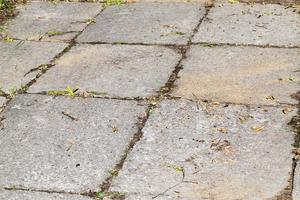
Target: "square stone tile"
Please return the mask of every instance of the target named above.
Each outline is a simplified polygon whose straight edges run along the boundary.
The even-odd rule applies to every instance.
[[[50,193],[44,192],[40,192],[20,191],[16,191],[0,190],[0,199],[11,200],[91,200],[91,198],[85,196],[68,194]]]
[[[295,170],[294,179],[294,183],[293,192],[292,197],[293,195],[293,200],[295,200],[300,199],[300,165],[299,167],[300,163],[300,162],[297,162],[297,165]]]
[[[12,42],[0,42],[0,88],[6,92],[9,93],[11,89],[17,88],[17,89],[26,84],[36,76],[37,72],[36,71],[25,76],[26,73],[35,68],[43,64],[47,64],[58,54],[63,51],[67,44],[63,43],[34,42],[26,42],[14,41]]]
[[[143,43],[180,44],[186,44],[189,38],[200,19],[204,16],[205,10],[203,5],[188,3],[173,3],[137,3],[118,6],[111,6],[104,10],[97,18],[96,23],[91,25],[79,36],[78,41],[81,42],[98,42],[121,43]]]
[[[61,97],[55,98],[49,96],[33,95],[18,95],[14,101],[10,103],[3,115],[4,119],[2,122],[4,127],[0,132],[1,137],[0,142],[1,147],[0,158],[0,187],[23,187],[32,189],[74,192],[78,193],[92,191],[99,191],[100,184],[109,176],[109,172],[119,161],[133,136],[138,130],[137,126],[138,118],[144,116],[145,112],[145,106],[139,105],[133,101],[126,101]],[[71,116],[76,119],[68,117]]]
[[[273,105],[279,103],[285,103],[298,104],[297,100],[289,96],[299,91],[300,75],[299,68],[300,64],[299,49],[260,48],[256,47],[215,47],[213,48],[197,45],[192,47],[187,58],[183,63],[183,69],[179,74],[179,78],[176,83],[176,87],[173,94],[175,96],[181,96],[190,99],[195,99],[195,95],[199,98],[224,102]]]
[[[270,199],[281,192],[287,185],[291,175],[292,165],[292,145],[294,141],[294,134],[291,128],[287,124],[296,113],[296,109],[285,115],[280,107],[262,107],[231,105],[196,105],[197,102],[166,100],[156,109],[147,122],[143,130],[144,136],[135,146],[133,150],[129,155],[122,169],[112,183],[111,191],[118,191],[127,193],[128,199],[150,200],[154,198],[161,199],[191,200],[198,199],[213,199],[218,200],[241,199],[245,200],[262,199]]]
[[[39,1],[28,2],[26,5],[20,7],[18,16],[14,19],[10,20],[6,28],[9,36],[11,37],[20,39],[37,40],[43,39],[44,40],[69,40],[73,38],[78,32],[83,30],[86,27],[88,20],[96,16],[100,12],[102,8],[101,4],[95,3],[84,3],[74,2],[70,3],[66,2],[55,2]]]
[[[211,10],[207,17],[208,19],[203,22],[198,32],[193,39],[193,42],[229,43],[238,44],[270,45],[295,46],[300,46],[300,20],[298,12],[294,12],[295,8],[287,8],[284,6],[273,4],[265,4],[267,5],[259,4],[250,5],[239,3],[235,4],[218,4],[213,8]]]
[[[37,92],[53,90],[63,90],[68,86],[74,88],[78,88],[82,91],[91,91],[104,92],[111,96],[131,97],[144,96],[151,96],[162,87],[166,83],[181,55],[171,48],[152,46],[130,45],[77,45],[61,58],[57,61],[57,65],[52,68],[29,89],[29,92]]]

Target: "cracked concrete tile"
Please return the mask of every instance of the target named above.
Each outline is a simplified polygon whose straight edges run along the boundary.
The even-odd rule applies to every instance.
[[[64,90],[68,85],[74,88],[78,88],[82,91],[90,91],[105,92],[112,96],[132,97],[141,96],[151,96],[162,87],[166,83],[181,55],[176,52],[172,49],[164,47],[132,45],[77,45],[61,58],[57,62],[57,66],[53,67],[30,88],[29,92],[37,92],[53,90]]]
[[[30,2],[24,6],[19,7],[19,14],[16,18],[9,21],[7,27],[7,34],[11,37],[20,39],[37,40],[43,39],[44,40],[69,40],[73,38],[78,32],[83,30],[86,26],[88,20],[96,16],[102,9],[101,4],[93,3],[84,3],[74,2],[70,3],[66,2],[55,2],[57,3],[43,1],[39,2]]]
[[[187,200],[196,199],[213,199],[217,200],[240,199],[247,200],[272,198],[288,185],[292,163],[292,145],[294,141],[294,133],[287,124],[296,113],[296,108],[288,114],[283,114],[281,107],[263,107],[216,104],[199,104],[189,101],[177,100],[165,100],[152,114],[143,129],[143,137],[135,146],[133,150],[128,156],[118,177],[114,178],[110,190],[124,192],[132,199],[151,199],[157,196],[161,199],[183,199]]]
[[[11,42],[0,42],[0,88],[6,92],[9,93],[11,89],[15,88],[19,88],[23,85],[25,85],[36,76],[37,72],[36,71],[25,76],[24,75],[32,69],[38,67],[43,64],[47,64],[58,54],[63,51],[64,48],[68,45],[64,43],[34,42],[30,42],[28,41],[24,42],[16,41]]]
[[[3,187],[18,187],[42,190],[48,190],[74,192],[78,193],[92,191],[99,191],[99,186],[109,175],[109,170],[113,168],[121,158],[134,134],[138,131],[137,124],[138,118],[145,116],[145,106],[132,101],[107,100],[91,98],[89,99],[61,97],[54,98],[49,96],[33,95],[18,95],[9,105],[3,115],[4,119],[2,122],[4,127],[0,132],[1,137],[0,142],[1,149],[0,156],[0,185]],[[72,120],[69,116],[76,118]]]
[[[250,47],[216,47],[212,48],[195,45],[188,54],[187,58],[183,63],[183,69],[179,74],[179,78],[176,82],[176,87],[173,93],[174,96],[181,96],[190,99],[194,99],[196,95],[198,98],[226,102],[253,104],[261,104],[272,105],[280,103],[286,103],[297,104],[297,100],[289,96],[299,91],[300,75],[299,68],[300,64],[299,49],[293,49],[266,48]]]
[[[85,196],[69,194],[52,193],[42,192],[22,191],[18,191],[14,190],[12,191],[4,190],[0,190],[0,199],[7,200],[91,200],[91,198]]]
[[[300,163],[298,160],[297,165],[295,171],[294,177],[294,181],[293,194],[292,193],[293,200],[295,200],[300,199],[300,165],[299,167]]]
[[[284,6],[273,4],[266,4],[268,5],[258,4],[250,5],[239,3],[237,4],[218,4],[213,8],[211,10],[207,17],[208,19],[203,22],[198,32],[194,37],[193,42],[231,43],[238,44],[270,45],[274,45],[293,46],[300,45],[300,20],[298,12],[294,12],[295,8],[287,8]]]
[[[201,17],[203,17],[205,12],[204,6],[190,3],[136,3],[119,6],[112,6],[104,10],[97,18],[96,23],[89,26],[79,37],[76,41],[83,42],[99,42],[122,43],[146,43],[177,44],[186,44],[189,38]]]

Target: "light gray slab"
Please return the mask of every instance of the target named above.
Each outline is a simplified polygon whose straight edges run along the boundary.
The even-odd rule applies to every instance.
[[[33,42],[26,42],[14,41],[12,42],[0,42],[0,88],[8,93],[15,88],[20,88],[21,86],[26,84],[35,77],[38,71],[35,71],[25,76],[24,75],[32,69],[36,68],[43,64],[47,64],[58,54],[63,51],[64,48],[68,45],[64,43]]]
[[[0,199],[7,200],[91,200],[91,198],[85,196],[77,195],[65,194],[53,193],[41,192],[21,191],[16,191],[0,190]]]
[[[238,44],[272,45],[295,46],[300,45],[300,18],[298,13],[294,12],[295,8],[287,8],[284,6],[273,4],[265,4],[267,5],[259,4],[250,5],[239,3],[235,4],[218,4],[213,8],[211,10],[207,17],[208,19],[203,22],[198,32],[194,37],[193,42],[231,43]]]
[[[205,10],[203,5],[188,3],[171,3],[137,3],[118,6],[111,6],[104,10],[97,18],[97,22],[88,27],[79,37],[77,41],[82,42],[95,42],[126,43],[146,43],[177,44],[186,44],[189,38],[200,19],[204,15]]]
[[[299,91],[300,75],[299,68],[300,64],[299,49],[260,48],[254,47],[218,47],[210,48],[197,45],[192,47],[186,59],[183,63],[183,70],[179,73],[179,77],[173,95],[193,99],[197,96],[198,98],[225,102],[272,105],[280,103],[288,103],[297,104],[297,100],[289,96]]]
[[[81,31],[85,28],[87,24],[87,20],[96,16],[102,9],[101,4],[96,3],[62,2],[50,2],[42,1],[38,2],[34,1],[35,2],[30,2],[24,6],[22,6],[18,9],[20,13],[18,15],[15,19],[9,21],[6,29],[9,36],[20,39],[38,40],[41,39],[47,40],[51,40],[51,37],[47,37],[47,33],[58,34],[62,34],[60,39],[65,40],[69,40],[73,38],[75,34],[63,34],[64,33]],[[60,38],[56,35],[54,39],[56,40]]]
[[[300,162],[297,162],[297,165],[295,171],[294,177],[293,194],[292,193],[293,200],[295,200],[300,199],[300,165],[299,167],[300,163]]]
[[[294,134],[291,128],[287,124],[296,113],[296,108],[288,114],[283,114],[281,107],[258,107],[250,106],[206,104],[198,105],[194,102],[166,100],[152,114],[143,129],[144,136],[135,146],[133,150],[129,155],[122,169],[112,183],[111,191],[118,191],[125,192],[132,199],[151,199],[158,195],[160,199],[182,199],[186,200],[203,199],[213,199],[217,200],[234,199],[252,200],[257,199],[268,199],[280,193],[288,184],[292,167],[292,145],[294,141]],[[180,168],[180,166],[184,170],[184,176]]]
[[[112,96],[132,97],[141,96],[150,96],[160,89],[166,83],[176,64],[180,60],[180,55],[172,49],[164,47],[132,45],[77,45],[61,58],[57,61],[57,65],[51,69],[30,88],[28,92],[37,92],[53,90],[63,90],[68,86],[74,88],[78,88],[82,91],[92,91],[105,92]]]
[[[126,101],[76,98],[62,97],[54,98],[49,96],[31,95],[18,95],[14,101],[7,107],[3,117],[5,118],[2,122],[4,127],[0,132],[1,137],[0,142],[1,147],[0,158],[0,186],[5,187],[23,187],[32,189],[62,191],[77,192],[99,191],[99,186],[109,175],[109,170],[113,169],[123,154],[133,136],[138,130],[136,125],[138,118],[144,116],[145,107],[133,101]],[[77,119],[73,120],[65,115],[69,115]]]

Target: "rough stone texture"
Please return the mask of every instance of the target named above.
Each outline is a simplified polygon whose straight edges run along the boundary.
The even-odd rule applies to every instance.
[[[91,91],[106,92],[112,96],[134,97],[139,96],[149,96],[153,94],[163,86],[168,79],[177,62],[180,58],[180,54],[171,49],[163,47],[131,45],[79,45],[73,48],[58,61],[56,66],[51,69],[29,89],[29,92],[38,92],[52,90],[64,90],[68,85],[74,88],[78,87],[81,91]]]
[[[25,42],[16,41],[12,42],[0,42],[0,86],[5,92],[9,93],[9,90],[13,88],[20,88],[21,86],[26,84],[35,77],[38,71],[33,71],[35,72],[29,74],[24,77],[24,75],[32,69],[37,67],[43,64],[47,64],[59,53],[63,51],[67,44],[61,43],[55,43],[41,42],[43,43],[35,42]]]
[[[293,195],[292,193],[293,197],[293,200],[295,200],[300,199],[300,165],[299,167],[300,163],[300,162],[298,162],[296,167],[294,176],[294,180]]]
[[[104,10],[97,18],[97,23],[91,25],[79,36],[78,41],[81,42],[94,42],[137,43],[150,43],[173,44],[186,44],[189,38],[201,17],[203,17],[205,11],[204,7],[198,4],[186,3],[135,3],[119,6],[112,6]]]
[[[84,196],[79,195],[63,194],[54,193],[38,192],[18,191],[12,191],[4,190],[0,190],[0,199],[7,200],[91,200],[91,198]]]
[[[231,43],[238,44],[272,45],[276,45],[293,46],[300,45],[300,20],[298,12],[292,12],[296,9],[273,4],[264,5],[260,4],[249,5],[239,3],[241,4],[218,4],[212,9],[207,18],[200,27],[199,31],[194,37],[193,42]]]
[[[39,40],[39,39],[50,40],[53,38],[49,37],[47,33],[57,34],[61,34],[60,37],[57,35],[52,39],[57,40],[69,40],[73,38],[77,32],[81,31],[85,28],[87,24],[87,20],[96,16],[102,9],[101,4],[89,3],[82,3],[74,2],[70,3],[64,2],[57,2],[55,3],[42,1],[40,2],[30,2],[25,6],[21,6],[19,9],[20,13],[17,17],[9,22],[7,28],[7,32],[9,36],[20,39]],[[70,33],[68,34],[62,34],[62,33]]]
[[[165,100],[154,112],[150,117],[143,130],[144,136],[135,146],[133,150],[129,155],[118,177],[113,180],[111,191],[119,191],[138,196],[128,199],[149,199],[163,192],[159,199],[213,199],[217,200],[240,199],[246,200],[272,198],[287,186],[290,175],[292,163],[292,146],[294,134],[287,124],[296,112],[296,108],[291,112],[285,115],[280,107],[262,107],[231,105],[222,105],[214,104],[200,106],[194,102]],[[252,127],[264,127],[261,131]]]
[[[252,47],[216,47],[212,48],[195,45],[188,54],[188,58],[183,63],[183,69],[179,75],[179,79],[176,83],[177,86],[173,94],[175,96],[182,96],[190,99],[194,99],[196,94],[197,98],[228,102],[254,104],[266,104],[273,105],[279,103],[288,103],[297,104],[296,100],[290,97],[291,94],[295,93],[299,90],[300,76],[299,68],[300,64],[299,49],[293,49],[264,48]]]
[[[0,107],[2,107],[6,101],[6,98],[0,96]]]
[[[16,99],[11,103],[3,114],[5,119],[2,122],[5,128],[0,131],[1,138],[0,141],[1,150],[0,155],[0,187],[23,187],[32,189],[79,192],[98,191],[101,183],[109,176],[109,172],[121,158],[129,142],[137,131],[136,123],[139,117],[144,115],[145,107],[133,101],[126,101],[95,99],[89,99],[61,97],[55,98],[47,96],[33,95],[18,95]],[[78,120],[73,120],[61,112],[65,112]]]

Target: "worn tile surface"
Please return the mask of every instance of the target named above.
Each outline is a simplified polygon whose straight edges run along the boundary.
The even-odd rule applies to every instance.
[[[297,104],[297,101],[289,96],[299,91],[300,75],[299,68],[300,64],[299,49],[258,48],[256,47],[217,47],[211,48],[198,45],[192,47],[187,58],[183,63],[183,69],[179,74],[179,78],[176,83],[176,87],[173,95],[194,99],[196,95],[198,98],[226,102],[254,104],[266,104],[273,105],[279,103],[290,103]]]
[[[37,42],[21,42],[17,41],[9,42],[0,42],[0,88],[9,94],[9,90],[15,88],[19,88],[27,83],[35,77],[37,70],[25,76],[24,75],[32,69],[36,68],[43,64],[47,64],[68,45],[64,43],[51,43],[45,42],[41,43]]]
[[[19,95],[8,107],[2,116],[5,118],[2,122],[4,127],[0,132],[1,137],[0,142],[1,149],[0,156],[0,187],[22,187],[34,189],[80,192],[99,191],[99,186],[109,174],[109,170],[113,168],[120,159],[133,135],[137,132],[136,124],[139,117],[144,116],[144,106],[140,105],[133,101],[127,101],[92,99],[71,98],[65,97],[55,98],[47,96],[33,95]],[[66,115],[72,116],[77,119],[73,120]]]
[[[208,19],[204,21],[195,37],[194,36],[193,42],[231,43],[238,44],[272,45],[293,46],[300,46],[300,19],[299,15],[294,8],[287,8],[284,6],[273,4],[265,4],[267,5],[260,4],[250,5],[238,3],[236,4],[217,4],[208,15]]]
[[[204,6],[202,5],[187,3],[137,3],[135,4],[130,4],[119,6],[112,6],[108,8],[97,17],[97,23],[91,25],[79,36],[78,41],[81,42],[99,42],[122,43],[150,43],[173,44],[186,44],[193,30],[205,12]]]
[[[0,96],[0,107],[3,106],[6,101],[6,98]]]
[[[282,107],[261,107],[230,105],[206,105],[202,108],[194,102],[182,101],[168,101],[162,103],[147,122],[143,130],[144,136],[131,152],[118,176],[113,180],[111,191],[121,191],[137,197],[131,199],[150,199],[158,195],[162,199],[254,199],[268,199],[280,193],[288,184],[292,163],[292,146],[294,135],[290,128],[287,124],[295,113],[295,110],[286,115],[282,113]]]
[[[56,66],[51,69],[29,89],[29,92],[37,92],[53,90],[63,90],[68,86],[72,86],[72,88],[78,88],[82,91],[90,91],[105,92],[112,96],[132,97],[139,96],[150,96],[160,89],[167,81],[176,64],[180,58],[180,54],[169,48],[152,46],[126,45],[79,45],[73,48],[58,61]]]
[[[0,190],[0,199],[7,200],[91,200],[91,198],[85,196],[77,195],[64,194],[52,193],[51,194],[46,192],[36,192],[20,191],[16,191]]]
[[[300,199],[300,165],[299,167],[300,163],[298,161],[297,164],[295,171],[294,178],[294,184],[293,193],[292,195],[294,200]]]
[[[82,31],[86,27],[88,20],[96,16],[102,9],[101,4],[91,3],[81,3],[55,2],[57,3],[42,1],[38,2],[34,1],[23,6],[19,9],[20,13],[16,18],[10,21],[7,26],[7,32],[10,37],[21,39],[37,40],[41,39],[48,40],[54,39],[55,40],[61,39],[64,40],[68,40],[73,38],[77,32]]]

